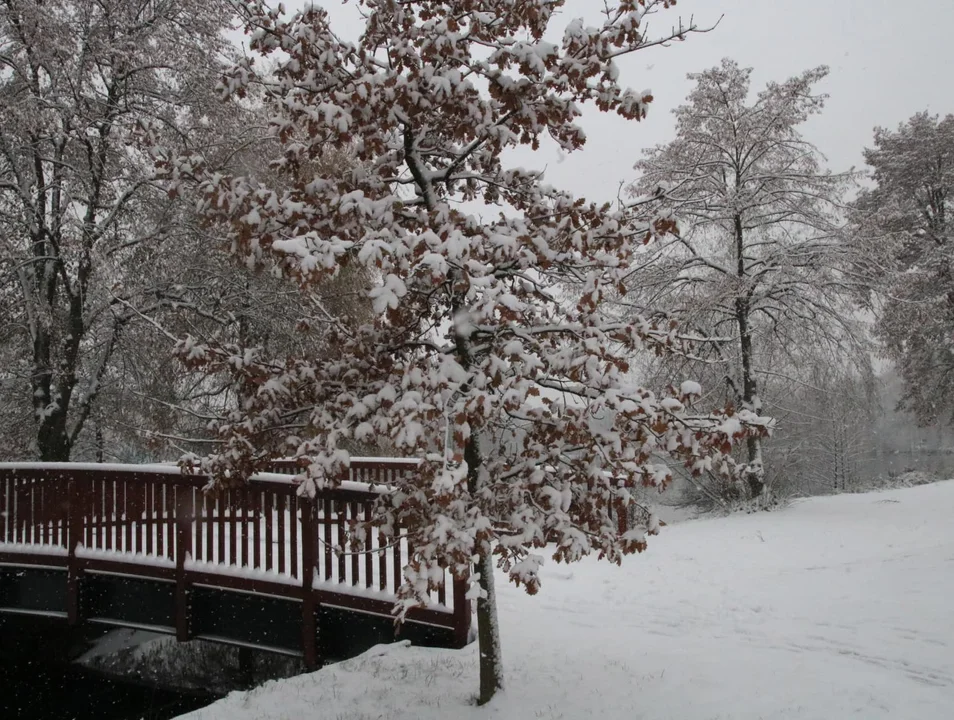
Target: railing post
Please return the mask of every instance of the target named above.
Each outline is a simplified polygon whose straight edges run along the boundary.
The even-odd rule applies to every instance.
[[[471,602],[466,596],[470,577],[459,578],[453,575],[454,621],[454,639],[455,647],[462,648],[466,646],[469,640],[472,618]]]
[[[307,497],[302,495],[300,503],[302,522],[302,643],[305,665],[310,670],[317,669],[321,664],[318,650],[317,635],[317,606],[313,584],[317,551],[317,535],[315,517],[317,504]]]
[[[617,520],[617,527],[619,535],[623,536],[629,531],[628,512],[627,507],[622,500],[618,500],[616,504]]]
[[[192,548],[193,520],[195,512],[195,494],[191,485],[173,485],[175,494],[176,532],[176,543],[175,550],[176,568],[175,572],[176,588],[175,600],[176,638],[178,642],[187,642],[190,637],[190,594],[185,575],[185,560]]]
[[[67,570],[67,594],[66,603],[68,624],[77,625],[81,619],[80,594],[80,570],[76,553],[83,531],[83,516],[81,504],[81,493],[80,480],[75,476],[68,476],[67,527],[67,549],[68,553]]]

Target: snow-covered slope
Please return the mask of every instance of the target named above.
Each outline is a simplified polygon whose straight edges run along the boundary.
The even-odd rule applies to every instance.
[[[954,481],[909,489],[808,500],[779,512],[691,522],[665,528],[645,555],[627,560],[621,568],[591,561],[572,566],[546,565],[542,593],[534,598],[498,582],[508,689],[486,708],[469,704],[477,685],[476,646],[457,652],[383,645],[354,660],[229,697],[187,717],[205,720],[276,720],[280,718],[441,720],[626,719],[674,720],[895,718],[907,720],[949,720],[954,717]]]

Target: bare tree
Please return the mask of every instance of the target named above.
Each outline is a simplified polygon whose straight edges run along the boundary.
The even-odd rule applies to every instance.
[[[164,145],[187,153],[193,141],[206,147],[219,129],[212,90],[226,47],[222,34],[231,16],[228,3],[217,0],[0,0],[0,293],[9,303],[3,333],[15,358],[13,382],[27,382],[32,409],[36,452],[42,460],[66,460],[90,418],[125,328],[133,321],[176,303],[188,304],[164,269],[163,246],[193,237],[187,210],[156,183],[153,160],[147,150],[160,137]]]
[[[691,367],[694,375],[724,384],[729,401],[758,414],[766,404],[764,389],[797,375],[806,351],[829,358],[835,364],[861,342],[842,272],[848,252],[838,241],[839,207],[848,177],[824,171],[822,155],[797,131],[800,124],[822,110],[825,97],[813,90],[828,70],[816,68],[779,84],[773,83],[750,98],[750,71],[728,59],[712,69],[689,76],[696,83],[685,104],[676,109],[676,137],[671,143],[648,150],[635,166],[642,175],[632,189],[638,203],[661,204],[679,221],[679,231],[648,248],[627,282],[634,294],[621,306],[635,309],[657,308],[696,333],[699,346],[696,356],[667,358],[662,368],[665,374]],[[760,497],[766,484],[761,439],[748,439],[746,478],[750,497]]]
[[[876,451],[876,429],[881,413],[878,383],[872,372],[861,373],[851,366],[840,366],[827,362],[816,362],[801,369],[775,398],[772,407],[780,429],[772,445],[766,472],[772,476],[769,482],[781,492],[810,495],[844,492],[864,487],[871,479],[867,474],[870,469],[868,460]]]

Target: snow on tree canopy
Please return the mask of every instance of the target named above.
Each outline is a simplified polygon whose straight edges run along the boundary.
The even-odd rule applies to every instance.
[[[648,511],[637,528],[620,527],[638,486],[666,487],[674,463],[695,471],[732,471],[727,444],[767,430],[763,418],[736,415],[741,432],[723,433],[724,412],[693,409],[688,393],[655,392],[630,384],[629,359],[635,352],[687,352],[687,342],[675,328],[640,318],[609,322],[599,310],[604,298],[619,293],[644,244],[674,228],[671,220],[597,205],[545,185],[540,172],[504,166],[504,151],[551,137],[567,151],[579,150],[586,138],[577,121],[585,103],[639,121],[652,98],[621,86],[615,59],[665,39],[643,36],[647,16],[670,6],[661,0],[608,2],[602,23],[590,28],[572,21],[560,44],[542,41],[561,4],[547,0],[495,2],[489,14],[468,0],[433,2],[362,2],[366,29],[354,46],[335,36],[325,11],[314,5],[289,20],[257,0],[245,2],[253,51],[268,56],[275,70],[265,77],[251,58],[222,81],[223,96],[241,96],[255,83],[274,109],[273,127],[282,150],[274,168],[286,183],[280,193],[246,178],[193,176],[204,192],[207,219],[225,225],[240,257],[278,266],[307,292],[346,265],[360,264],[375,277],[372,317],[356,326],[323,309],[322,322],[334,356],[232,359],[238,348],[208,342],[201,353],[187,340],[183,359],[206,372],[229,372],[244,402],[241,411],[217,421],[222,450],[194,463],[223,482],[260,468],[269,456],[284,454],[291,436],[303,465],[302,493],[336,483],[355,443],[376,436],[394,455],[422,458],[378,503],[371,523],[387,534],[406,527],[413,550],[405,574],[401,611],[425,598],[443,567],[479,582],[478,617],[484,627],[493,600],[493,560],[531,594],[540,588],[538,548],[566,563],[594,553],[613,562],[646,547],[645,535],[657,529]],[[328,147],[352,147],[357,165],[340,180],[311,176],[307,169]],[[482,656],[499,658],[499,641],[492,626],[481,639]],[[462,208],[481,206],[480,216]]]
[[[751,71],[726,58],[717,66],[689,76],[695,83],[685,103],[674,110],[676,136],[670,143],[647,149],[635,166],[641,177],[629,190],[637,206],[654,205],[678,221],[680,230],[647,246],[640,269],[630,275],[629,306],[640,307],[648,301],[675,321],[692,324],[698,356],[690,360],[661,356],[655,364],[665,376],[677,369],[726,388],[737,407],[760,414],[764,398],[777,409],[776,398],[789,396],[791,384],[780,384],[786,376],[804,385],[808,380],[800,377],[812,360],[796,353],[803,348],[826,348],[821,354],[839,356],[827,364],[826,373],[868,365],[868,356],[847,349],[864,347],[864,330],[856,320],[849,289],[855,260],[838,240],[843,214],[843,199],[853,180],[852,173],[835,174],[824,168],[823,155],[801,135],[800,126],[823,109],[826,98],[814,89],[827,75],[827,67],[812,68],[782,82],[771,82],[758,93],[751,92]],[[766,474],[761,440],[751,435],[745,441],[747,459],[746,490],[751,499],[771,497],[773,489]],[[683,385],[683,394],[699,397],[697,384]]]
[[[928,426],[945,417],[954,420],[954,356],[951,351],[951,339],[954,328],[954,282],[951,271],[954,232],[951,223],[954,186],[954,115],[938,117],[922,111],[893,129],[875,128],[873,146],[863,152],[874,186],[862,191],[852,205],[850,243],[856,249],[867,288],[875,295],[865,299],[871,308],[879,308],[876,329],[890,358],[894,361],[903,381],[902,407],[913,412],[920,423]]]

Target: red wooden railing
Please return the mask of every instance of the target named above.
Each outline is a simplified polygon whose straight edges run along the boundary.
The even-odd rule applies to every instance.
[[[360,459],[352,461],[349,481],[339,488],[319,493],[314,499],[299,496],[290,475],[296,472],[293,462],[275,461],[274,473],[255,475],[244,486],[210,494],[202,491],[208,480],[201,476],[182,476],[174,466],[0,463],[0,561],[67,568],[67,615],[72,623],[79,620],[78,580],[84,572],[98,571],[176,580],[176,635],[181,641],[189,638],[187,591],[192,584],[296,598],[302,600],[302,651],[309,665],[317,664],[315,617],[319,604],[375,615],[390,615],[411,549],[406,540],[389,540],[369,529],[363,539],[364,549],[357,553],[347,538],[351,523],[370,518],[374,501],[401,473],[414,472],[415,461],[387,459]],[[458,647],[467,643],[472,614],[464,583],[446,574],[454,591],[438,590],[428,606],[410,610],[408,620],[451,629]]]

